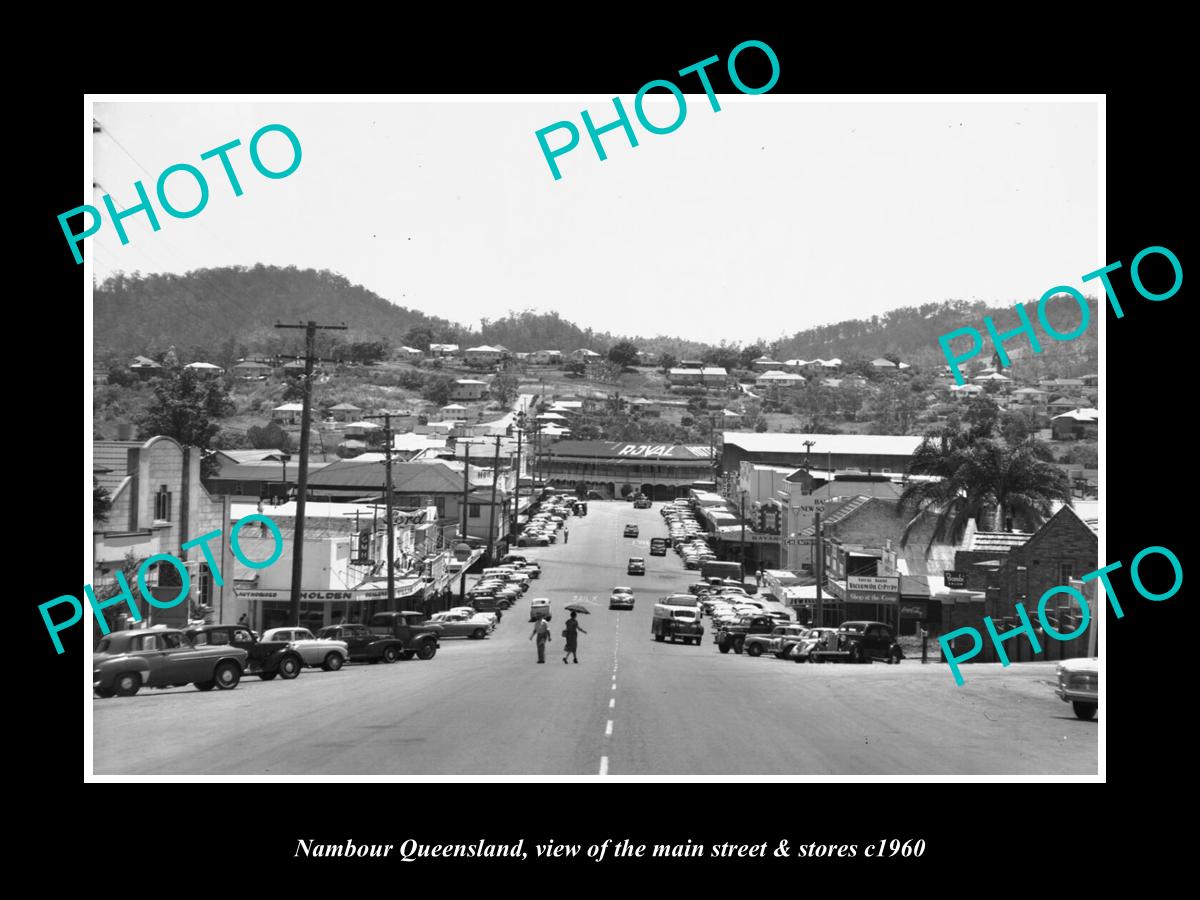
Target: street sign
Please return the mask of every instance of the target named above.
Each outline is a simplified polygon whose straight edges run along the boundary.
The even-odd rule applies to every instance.
[[[956,589],[961,589],[965,587],[966,573],[961,571],[949,570],[944,570],[944,580],[947,588]]]
[[[847,580],[847,600],[851,602],[884,603],[897,603],[899,598],[899,576],[864,576],[848,575]]]
[[[816,536],[803,536],[799,537],[785,539],[783,543],[788,546],[815,546],[817,542]]]

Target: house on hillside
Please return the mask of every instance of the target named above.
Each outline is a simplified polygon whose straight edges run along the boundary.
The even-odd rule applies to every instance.
[[[430,355],[434,358],[451,356],[457,354],[460,348],[458,344],[450,343],[430,343]]]
[[[485,381],[473,379],[456,379],[449,395],[453,401],[478,401],[486,398],[489,384]]]
[[[299,402],[289,402],[276,407],[272,411],[272,418],[285,424],[296,425],[301,424],[303,405]]]
[[[480,345],[475,347],[468,347],[463,354],[467,365],[479,367],[488,367],[497,365],[505,358],[506,354],[502,348],[488,345]]]
[[[586,348],[581,348],[572,352],[571,356],[574,360],[589,363],[597,362],[602,358],[601,354]]]
[[[751,364],[751,368],[760,372],[766,372],[774,370],[779,370],[784,367],[784,363],[766,356],[762,356],[753,360]]]
[[[162,365],[154,360],[144,356],[136,356],[129,367],[130,371],[142,378],[158,375],[162,370]]]
[[[231,367],[231,371],[234,376],[241,379],[249,379],[253,380],[267,377],[271,373],[272,369],[270,365],[254,360],[243,360]]]
[[[1095,439],[1098,435],[1099,414],[1096,408],[1077,408],[1052,417],[1051,422],[1052,436],[1054,440],[1087,439]]]
[[[362,409],[348,402],[343,402],[334,406],[329,409],[329,414],[336,420],[343,422],[348,422],[360,418],[360,414],[364,411]]]
[[[417,348],[406,346],[400,346],[395,352],[395,356],[399,359],[406,361],[414,361],[423,358],[423,354],[421,350]]]

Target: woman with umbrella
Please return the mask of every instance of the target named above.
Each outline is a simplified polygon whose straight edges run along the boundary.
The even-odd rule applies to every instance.
[[[570,617],[565,625],[563,633],[566,640],[563,661],[565,665],[568,661],[568,656],[573,656],[577,665],[579,661],[577,655],[577,637],[579,632],[587,633],[577,621],[577,612],[590,613],[586,608],[580,605],[570,605],[566,607],[570,612]]]

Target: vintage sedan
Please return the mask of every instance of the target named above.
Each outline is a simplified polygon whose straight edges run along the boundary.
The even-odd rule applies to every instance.
[[[827,627],[808,628],[803,639],[791,647],[789,657],[793,659],[798,663],[808,663],[811,652],[815,647],[826,644],[832,635],[836,635],[836,629]]]
[[[490,630],[494,630],[499,618],[495,612],[487,611],[480,611],[470,606],[460,606],[451,608],[445,612],[458,613],[479,619],[487,624]]]
[[[238,685],[247,662],[247,651],[230,646],[196,646],[181,630],[157,626],[152,628],[114,632],[101,639],[93,653],[93,689],[99,697],[134,696],[142,686],[158,688],[181,687],[191,682],[202,692],[216,687],[226,691]]]
[[[639,527],[635,524],[627,524],[624,528],[623,537],[631,537],[635,538],[639,536]]]
[[[1098,683],[1099,679],[1097,658],[1076,658],[1061,661],[1057,667],[1055,693],[1065,702],[1071,702],[1076,716],[1085,721],[1095,718],[1098,707]]]
[[[635,601],[634,592],[632,588],[627,586],[618,586],[613,588],[610,596],[609,609],[621,609],[630,610],[634,609]]]
[[[312,667],[320,667],[327,671],[337,671],[349,660],[348,645],[344,641],[316,638],[308,628],[284,627],[268,630],[263,636],[263,641],[285,641],[299,653],[305,665]]]
[[[486,637],[490,630],[489,624],[484,620],[458,612],[451,612],[447,611],[436,614],[422,625],[429,627],[437,626],[441,628],[440,638],[461,637],[476,639],[482,639]]]

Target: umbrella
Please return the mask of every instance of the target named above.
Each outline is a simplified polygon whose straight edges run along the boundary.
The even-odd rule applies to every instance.
[[[586,614],[590,614],[590,610],[581,604],[576,603],[572,604],[569,604],[564,608],[570,611]]]

